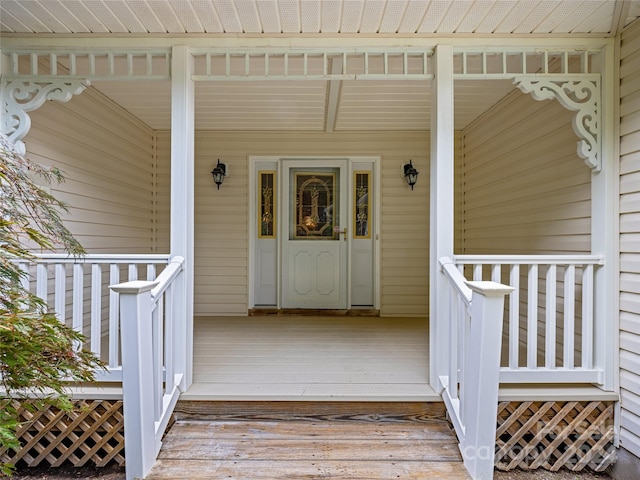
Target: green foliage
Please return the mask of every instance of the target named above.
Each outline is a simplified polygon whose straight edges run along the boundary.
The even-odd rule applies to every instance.
[[[61,213],[67,210],[67,206],[35,183],[34,178],[39,177],[48,183],[64,181],[60,170],[45,168],[16,153],[7,138],[0,135],[0,378],[2,404],[0,410],[0,449],[17,447],[18,412],[8,398],[29,399],[32,404],[50,404],[67,411],[73,408],[66,388],[69,382],[92,382],[96,369],[105,367],[92,353],[82,349],[84,338],[82,334],[61,323],[42,301],[22,286],[23,273],[16,263],[16,259],[33,259],[33,250],[61,250],[74,255],[83,255],[83,249],[63,223]],[[11,465],[0,465],[0,475],[11,473]]]

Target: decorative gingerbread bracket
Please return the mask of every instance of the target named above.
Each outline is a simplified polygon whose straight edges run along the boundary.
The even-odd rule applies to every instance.
[[[536,100],[556,99],[566,108],[572,111],[577,112],[573,120],[573,130],[580,139],[577,150],[578,155],[585,160],[586,164],[595,171],[601,171],[601,136],[600,129],[602,124],[600,107],[601,101],[600,79],[599,75],[592,75],[587,78],[577,79],[569,79],[565,77],[515,77],[514,82],[522,92],[529,94]]]
[[[27,112],[35,110],[44,104],[45,100],[56,100],[64,102],[69,101],[73,96],[81,93],[91,83],[87,80],[66,80],[56,79],[49,81],[44,80],[36,81],[16,80],[3,80],[0,96],[2,107],[2,118],[0,122],[0,129],[14,144],[17,151],[24,155],[26,148],[22,140],[29,131],[31,121]]]

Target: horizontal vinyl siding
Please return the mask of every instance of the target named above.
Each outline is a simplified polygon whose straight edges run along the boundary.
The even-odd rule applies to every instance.
[[[516,90],[463,132],[464,144],[463,177],[463,252],[477,254],[562,254],[590,252],[590,170],[576,154],[577,139],[572,129],[573,113],[565,109],[556,101],[538,102]]]
[[[51,194],[70,205],[70,212],[64,215],[65,223],[89,253],[154,253],[153,154],[152,131],[129,114],[91,88],[67,102],[47,102],[39,109],[31,113],[31,129],[25,140],[28,158],[44,165],[55,165],[62,170],[66,180],[62,185],[51,185]]]
[[[621,37],[620,124],[621,139],[620,144],[620,296],[620,377],[621,399],[621,424],[620,445],[640,457],[640,22],[637,21],[624,31]]]
[[[381,315],[426,315],[428,308],[428,227],[429,223],[428,132],[315,133],[311,132],[206,132],[196,132],[195,157],[195,311],[196,315],[246,314],[248,302],[248,156],[382,156],[381,239]],[[421,174],[414,191],[409,190],[400,173],[400,167],[410,159]],[[214,186],[210,172],[218,159],[228,165],[229,173],[219,191]],[[158,132],[158,153],[166,156],[160,161],[159,172],[164,172],[170,152],[163,146],[168,144],[169,132]],[[159,229],[166,222],[166,218],[159,218]]]
[[[556,100],[538,101],[516,90],[492,108],[463,132],[462,213],[462,252],[470,254],[576,254],[590,252],[591,208],[591,171],[576,154],[577,138],[572,129],[573,113],[563,108]],[[520,366],[526,361],[527,273],[521,270],[520,337]],[[538,311],[538,346],[545,345],[545,332],[546,300],[543,280],[539,284]],[[563,342],[563,326],[556,325],[556,361],[562,363]],[[576,321],[576,336],[574,353],[579,363],[581,356],[580,347],[581,322]],[[507,365],[509,330],[505,324],[503,339],[503,352],[502,365]],[[560,319],[565,312],[560,288],[556,314]],[[544,365],[544,351],[539,347],[537,365]],[[575,306],[578,319],[581,311],[579,299]]]
[[[170,157],[171,143],[170,135],[166,132],[156,132],[154,136],[155,154],[158,160],[155,167],[155,196],[154,200],[155,208],[155,234],[156,248],[158,253],[170,253],[170,214],[171,204],[170,191],[171,187],[170,183],[171,167]]]

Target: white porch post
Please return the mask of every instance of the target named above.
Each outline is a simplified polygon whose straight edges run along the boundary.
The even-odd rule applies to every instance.
[[[171,169],[171,231],[170,235],[171,255],[185,257],[185,270],[184,293],[176,295],[177,311],[184,313],[176,318],[176,347],[185,349],[182,365],[176,365],[176,370],[185,372],[180,390],[188,388],[192,384],[193,346],[194,235],[194,85],[192,78],[193,59],[187,46],[174,46],[172,54]]]
[[[592,254],[604,256],[604,265],[594,271],[594,309],[595,329],[593,337],[594,345],[594,366],[603,369],[604,375],[602,388],[607,391],[617,391],[618,379],[619,297],[619,257],[618,253],[619,225],[619,175],[618,112],[619,84],[616,74],[618,60],[615,53],[614,40],[610,39],[601,56],[600,68],[602,93],[601,97],[602,121],[600,126],[601,144],[601,170],[592,173],[591,190],[591,232]]]
[[[112,286],[111,290],[120,294],[120,306],[121,324],[124,426],[127,458],[126,479],[144,478],[149,472],[155,462],[160,446],[156,439],[154,424],[154,392],[155,386],[153,380],[153,335],[151,307],[151,290],[157,283],[138,280]]]
[[[453,49],[451,45],[438,45],[435,49],[434,61],[435,65],[435,76],[432,87],[431,102],[430,197],[430,350],[431,354],[430,371],[431,386],[439,393],[442,388],[438,377],[446,373],[448,337],[447,288],[447,280],[439,268],[439,259],[443,257],[453,258],[454,242],[454,134],[453,111]]]

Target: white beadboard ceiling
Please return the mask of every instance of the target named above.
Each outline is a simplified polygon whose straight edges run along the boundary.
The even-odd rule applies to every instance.
[[[624,25],[640,15],[640,2],[636,0],[0,0],[0,32],[73,34],[82,33],[105,34],[200,34],[204,33],[295,34],[467,34],[614,34]]]
[[[155,36],[242,36],[262,37],[311,36],[315,38],[349,36],[373,37],[455,35],[503,36],[582,35],[612,36],[640,16],[640,0],[0,0],[0,35],[18,37],[50,35],[65,36],[107,37],[134,34],[135,38]],[[428,130],[430,118],[430,84],[422,81],[305,81],[203,82],[196,85],[196,128],[204,130],[312,130],[338,131],[371,130]],[[154,129],[170,129],[170,82],[93,81],[93,86]],[[508,81],[466,81],[456,83],[455,127],[461,129],[513,89]]]

